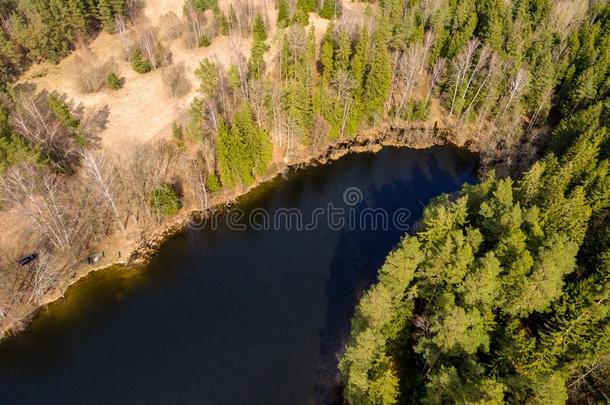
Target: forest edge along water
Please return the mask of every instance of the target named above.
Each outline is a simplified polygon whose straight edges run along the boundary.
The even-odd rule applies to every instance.
[[[336,357],[349,335],[349,321],[358,298],[372,282],[387,253],[397,244],[406,229],[394,223],[396,213],[406,209],[411,214],[403,224],[412,229],[428,201],[438,194],[456,192],[464,182],[476,183],[477,159],[473,153],[451,146],[438,146],[427,149],[385,148],[377,153],[352,154],[326,165],[290,171],[284,177],[265,183],[241,198],[233,209],[197,230],[190,228],[166,241],[144,270],[129,271],[116,267],[91,274],[68,290],[65,298],[42,312],[27,330],[8,339],[0,347],[0,403],[106,403],[110,402],[157,403],[330,403],[337,398]],[[338,228],[325,219],[309,229],[305,227],[320,209],[329,211],[329,206],[342,210],[344,221]],[[272,222],[281,208],[302,215],[302,229],[287,226],[287,216],[280,222]],[[253,212],[270,212],[267,231],[252,227]],[[381,215],[374,229],[374,215],[359,223],[366,209],[378,209],[388,214],[386,222]],[[240,213],[240,219],[230,219],[230,212]]]
[[[301,169],[334,161],[350,153],[378,152],[383,146],[404,147],[417,149],[428,148],[435,145],[454,145],[477,153],[482,146],[467,134],[439,126],[435,122],[433,126],[423,123],[407,126],[382,123],[376,127],[362,132],[355,138],[336,141],[319,150],[311,150],[297,155],[286,161],[279,161],[272,164],[265,175],[258,178],[254,184],[239,188],[227,189],[209,196],[209,207],[205,210],[190,208],[156,226],[141,231],[139,244],[126,240],[111,244],[111,249],[102,261],[92,266],[86,262],[77,268],[70,279],[62,280],[37,299],[38,307],[31,311],[5,319],[0,328],[0,340],[5,336],[14,334],[25,328],[44,307],[64,297],[66,291],[70,286],[94,271],[98,271],[118,264],[132,267],[145,265],[167,238],[186,229],[193,219],[204,217],[233,204],[241,197],[263,184],[293,169]]]

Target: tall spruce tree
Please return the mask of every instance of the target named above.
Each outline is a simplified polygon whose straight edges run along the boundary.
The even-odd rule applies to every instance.
[[[387,40],[386,26],[383,21],[377,29],[374,36],[374,47],[371,56],[370,65],[364,86],[364,96],[366,112],[371,119],[376,121],[380,120],[384,112],[384,105],[387,97],[391,82],[391,68],[389,54],[386,46]]]

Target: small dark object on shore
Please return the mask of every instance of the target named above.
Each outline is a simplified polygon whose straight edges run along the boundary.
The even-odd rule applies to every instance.
[[[18,260],[18,264],[22,266],[27,266],[25,265],[29,264],[34,261],[38,258],[38,254],[37,253],[33,253],[33,254],[28,255]]]
[[[87,261],[90,266],[91,265],[95,264],[105,257],[105,256],[104,252],[96,252],[92,254],[87,258]]]

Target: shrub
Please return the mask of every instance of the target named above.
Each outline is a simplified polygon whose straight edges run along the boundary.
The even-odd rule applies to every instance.
[[[184,133],[182,125],[175,122],[173,122],[172,125],[172,136],[176,142],[179,147],[183,147],[184,145]]]
[[[107,75],[106,79],[106,83],[107,87],[113,90],[118,90],[122,88],[125,82],[124,78],[118,76],[115,72],[112,72]]]
[[[49,108],[50,108],[53,114],[62,124],[68,128],[75,129],[79,127],[80,123],[79,119],[73,116],[67,104],[62,101],[56,96],[53,94],[49,94],[47,99]]]
[[[422,101],[421,102],[415,101],[409,101],[405,106],[404,110],[401,115],[401,118],[408,121],[423,121],[428,119],[430,115],[430,107],[431,103]]]
[[[182,206],[179,198],[173,187],[169,184],[161,184],[154,189],[151,194],[151,205],[153,212],[160,216],[172,216],[178,213]]]
[[[140,50],[136,50],[132,52],[130,58],[130,62],[133,70],[140,74],[144,74],[150,72],[153,68],[151,62],[144,56]]]
[[[186,79],[184,63],[182,62],[176,65],[171,65],[166,68],[162,71],[162,81],[168,90],[170,97],[181,97],[185,95],[190,91],[191,87],[191,83]]]
[[[209,38],[205,35],[204,35],[199,39],[199,43],[198,46],[201,47],[207,47],[211,45],[211,42]]]
[[[219,191],[221,187],[220,182],[217,176],[213,173],[209,173],[206,180],[206,183],[208,191],[213,193]]]
[[[218,1],[216,0],[194,0],[193,3],[194,7],[202,11],[205,11],[210,9],[214,9],[218,7]]]

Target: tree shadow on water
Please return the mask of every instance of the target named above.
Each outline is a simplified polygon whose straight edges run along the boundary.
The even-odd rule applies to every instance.
[[[409,209],[410,215],[406,222],[410,233],[415,223],[420,219],[425,205],[434,197],[442,193],[449,193],[458,190],[464,182],[476,182],[474,175],[477,165],[473,155],[461,155],[453,150],[442,150],[439,155],[433,152],[414,154],[412,164],[391,168],[395,170],[403,169],[399,177],[388,183],[364,190],[364,202],[357,206],[355,217],[359,218],[363,209],[385,209],[388,221],[386,230],[373,228],[370,223],[362,223],[354,228],[341,231],[330,266],[329,277],[326,286],[327,313],[325,326],[320,332],[320,355],[317,375],[316,392],[317,402],[321,404],[342,404],[341,390],[337,366],[339,357],[350,336],[350,323],[355,307],[363,293],[375,282],[378,270],[383,264],[388,253],[399,243],[400,238],[408,232],[393,223],[393,215],[398,210]]]
[[[350,321],[357,303],[364,292],[376,279],[377,271],[384,261],[387,254],[399,241],[404,231],[393,227],[390,220],[387,230],[370,228],[341,231],[330,266],[330,274],[326,286],[327,308],[326,325],[320,333],[320,361],[317,374],[316,392],[317,402],[321,404],[339,404],[342,400],[337,367],[339,354],[350,336]],[[373,190],[367,196],[368,205],[361,204],[357,206],[356,219],[364,208],[383,208],[392,214],[398,206],[400,198],[396,198],[404,193],[404,183],[395,181],[392,185]]]

